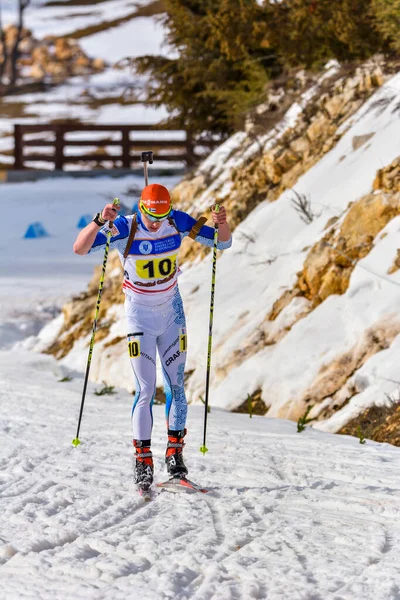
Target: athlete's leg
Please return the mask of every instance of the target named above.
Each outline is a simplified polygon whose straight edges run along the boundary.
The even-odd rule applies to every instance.
[[[164,333],[158,337],[157,344],[163,370],[166,399],[166,415],[168,435],[168,442],[166,454],[166,463],[169,474],[173,476],[185,476],[188,472],[183,460],[182,452],[184,445],[185,428],[187,412],[187,403],[184,388],[184,374],[187,346],[187,335],[183,310],[176,312],[176,306],[172,306],[167,322],[168,327]]]
[[[161,361],[164,380],[164,385],[166,396],[166,414],[167,428],[173,430],[184,430],[186,422],[187,412],[187,402],[184,387],[184,374],[186,358],[187,344],[187,340],[186,327],[173,321],[165,332],[157,338],[157,345]]]
[[[152,318],[148,311],[138,309],[127,311],[128,343],[128,350],[131,363],[135,378],[135,387],[136,391],[132,411],[132,427],[134,440],[151,440],[152,424],[153,426],[152,407],[155,395],[156,383],[156,335],[151,331],[152,327],[148,321]]]

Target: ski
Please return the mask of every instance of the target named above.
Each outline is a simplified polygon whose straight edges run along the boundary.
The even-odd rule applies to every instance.
[[[161,488],[163,490],[174,492],[197,493],[203,493],[205,494],[209,492],[209,489],[203,488],[197,484],[189,480],[184,477],[173,477],[168,480],[163,482],[157,483],[157,488]]]

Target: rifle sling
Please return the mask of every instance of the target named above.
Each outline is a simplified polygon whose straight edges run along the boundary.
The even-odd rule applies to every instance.
[[[200,217],[193,226],[188,235],[188,237],[189,237],[194,240],[199,233],[202,226],[206,223],[207,219],[206,217]]]
[[[127,258],[128,254],[136,233],[138,224],[137,223],[137,216],[138,215],[134,214],[132,221],[130,232],[128,239],[128,241],[123,255],[125,260]]]

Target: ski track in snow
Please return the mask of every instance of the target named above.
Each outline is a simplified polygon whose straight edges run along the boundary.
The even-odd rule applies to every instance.
[[[0,431],[2,442],[0,456],[0,578],[5,600],[32,598],[37,600],[122,599],[226,600],[231,599],[349,600],[360,599],[388,600],[400,598],[399,449],[383,444],[360,445],[357,439],[323,433],[309,429],[297,435],[295,423],[212,410],[209,416],[207,445],[210,450],[204,458],[198,450],[202,437],[203,411],[199,406],[190,407],[188,444],[185,453],[192,479],[210,488],[209,495],[161,493],[151,502],[144,502],[132,485],[129,415],[133,396],[121,389],[114,396],[96,397],[93,392],[99,387],[89,383],[78,449],[72,446],[81,398],[82,380],[60,383],[60,366],[51,358],[22,352],[18,354],[1,352],[2,378],[6,373],[8,385],[2,380]],[[166,478],[163,460],[165,441],[163,407],[155,406],[153,446],[157,481]]]

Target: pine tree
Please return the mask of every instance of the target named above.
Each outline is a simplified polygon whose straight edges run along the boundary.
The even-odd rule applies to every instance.
[[[269,78],[268,68],[276,64],[275,54],[271,49],[266,38],[267,25],[264,11],[255,0],[166,0],[167,13],[163,23],[169,31],[168,44],[179,53],[179,57],[174,59],[148,56],[137,59],[136,64],[139,73],[146,73],[150,76],[145,99],[156,106],[165,105],[174,118],[174,123],[197,134],[206,131],[223,136],[231,133],[240,126],[249,107],[260,100],[265,85]]]
[[[389,45],[392,50],[399,52],[400,50],[400,0],[371,0],[371,8],[375,21],[377,31]]]
[[[353,59],[364,59],[374,53],[384,49],[383,37],[376,31],[373,14],[370,9],[371,0],[282,0],[282,2],[270,5],[268,12],[270,29],[270,39],[286,66],[302,66],[306,68],[320,68],[328,59],[335,58],[342,62]]]
[[[167,12],[163,20],[168,33],[167,42],[176,53],[176,58],[149,56],[136,58],[135,64],[139,73],[149,75],[144,101],[156,106],[165,106],[171,116],[168,120],[168,124],[199,134],[206,132],[223,138],[243,126],[245,116],[249,109],[262,100],[266,84],[272,78],[293,67],[318,69],[331,58],[344,62],[350,60],[362,60],[377,52],[400,49],[399,22],[399,0],[266,0],[262,3],[258,0],[164,0]]]

